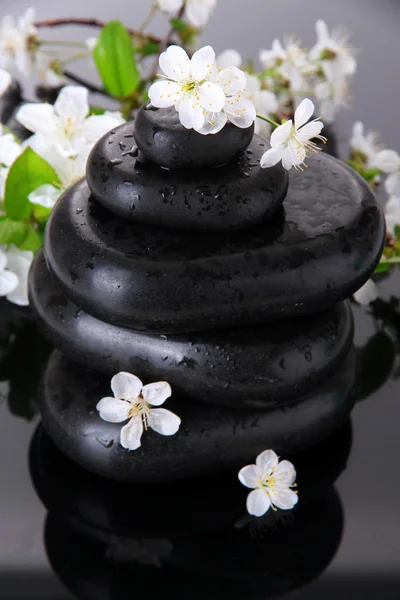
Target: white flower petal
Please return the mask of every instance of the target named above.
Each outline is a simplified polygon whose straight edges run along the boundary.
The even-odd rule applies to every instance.
[[[12,134],[6,134],[4,135],[0,135],[0,163],[5,166],[10,167],[18,156],[20,155],[23,149],[20,143],[17,142]]]
[[[283,488],[281,489],[274,485],[274,488],[269,491],[270,499],[271,502],[274,506],[283,510],[289,510],[293,508],[297,504],[298,500],[298,495],[293,491],[287,488]]]
[[[329,33],[328,27],[326,23],[326,22],[319,18],[315,24],[315,29],[318,40],[319,43],[323,43],[330,38]]]
[[[294,119],[295,128],[298,129],[307,123],[313,114],[315,109],[314,103],[309,99],[305,98],[299,105],[295,112]]]
[[[129,450],[135,450],[141,446],[141,439],[143,432],[143,423],[139,415],[133,418],[121,429],[120,440],[121,445],[125,448]]]
[[[56,202],[60,196],[62,192],[62,190],[56,188],[50,184],[44,184],[29,194],[28,199],[33,204],[40,205],[46,208],[53,208]]]
[[[312,139],[321,133],[324,126],[322,121],[315,120],[308,123],[299,129],[297,133],[297,137],[302,141],[306,141]]]
[[[12,245],[7,251],[7,267],[18,276],[18,284],[16,288],[7,295],[7,300],[20,306],[29,306],[28,291],[28,276],[30,268],[34,256],[32,251],[23,251]]]
[[[283,459],[274,469],[274,478],[280,485],[291,486],[295,483],[296,477],[296,471],[293,464],[289,461]]]
[[[199,28],[204,26],[207,22],[210,16],[210,15],[216,4],[216,0],[186,0],[186,17],[189,22],[195,27]]]
[[[206,111],[213,112],[217,112],[221,111],[225,104],[225,95],[222,89],[217,85],[211,82],[204,82],[198,89],[199,98],[200,104]]]
[[[0,296],[2,297],[14,291],[18,285],[19,281],[17,275],[11,271],[5,270],[0,273]]]
[[[161,408],[159,409],[153,409],[150,411],[149,424],[152,429],[160,434],[167,436],[173,435],[177,432],[179,428],[181,423],[181,419],[177,415],[170,411],[166,409]]]
[[[16,115],[16,120],[22,124],[27,129],[36,133],[40,133],[45,136],[52,136],[55,128],[55,121],[54,110],[51,105],[43,103],[29,103],[22,106],[18,111]]]
[[[7,262],[7,256],[3,250],[1,248],[0,250],[0,272],[1,272],[6,268]]]
[[[224,51],[217,56],[216,61],[217,67],[221,70],[225,69],[229,67],[240,67],[242,62],[242,58],[240,53],[233,49],[229,49]]]
[[[272,132],[270,142],[273,149],[282,144],[286,144],[287,141],[291,135],[293,130],[293,125],[292,120],[288,120],[283,124],[279,126]]]
[[[374,162],[377,168],[381,170],[386,173],[391,173],[395,171],[400,170],[400,155],[393,150],[383,150],[378,153]]]
[[[188,95],[183,98],[179,105],[179,115],[180,121],[185,128],[190,129],[194,128],[197,130],[203,126],[205,118],[204,113],[202,109],[197,103],[196,98],[192,95]]]
[[[360,289],[353,294],[353,299],[359,304],[363,306],[367,306],[373,302],[377,299],[379,294],[378,289],[376,285],[372,279],[369,279]]]
[[[119,423],[127,420],[129,416],[132,406],[129,402],[115,398],[109,397],[105,397],[100,400],[97,405],[96,408],[99,412],[102,419],[108,422],[115,423]]]
[[[263,154],[261,158],[260,165],[263,168],[269,168],[275,166],[278,162],[282,160],[285,150],[285,146],[281,145],[270,149]]]
[[[239,93],[245,91],[248,80],[244,72],[239,69],[235,67],[230,67],[223,70],[218,74],[216,82],[222,89],[226,96],[235,96]]]
[[[211,69],[215,62],[215,53],[211,46],[206,46],[201,48],[194,53],[190,63],[191,73],[192,76],[195,81],[202,81],[207,75]]]
[[[247,495],[247,500],[246,504],[249,514],[257,517],[260,517],[266,513],[270,507],[271,503],[268,494],[264,491],[260,489],[255,489]]]
[[[61,91],[54,106],[55,113],[64,121],[68,121],[72,120],[75,122],[81,122],[86,118],[89,112],[88,91],[86,87],[65,86]]]
[[[395,196],[400,196],[400,172],[396,172],[398,173],[393,173],[388,176],[385,181],[385,188],[388,193],[389,194]]]
[[[175,105],[178,101],[180,97],[179,94],[181,89],[179,85],[173,82],[167,81],[159,81],[151,85],[148,92],[150,100],[152,105],[159,108],[166,108]]]
[[[261,475],[260,469],[255,465],[247,465],[240,470],[238,474],[239,481],[245,486],[252,489],[256,488],[257,482]]]
[[[84,138],[86,143],[94,144],[104,135],[112,129],[122,124],[125,121],[116,114],[115,116],[106,114],[102,115],[93,115],[85,119],[79,130],[79,134]]]
[[[114,376],[111,381],[111,388],[113,392],[115,397],[117,398],[135,401],[140,394],[143,385],[140,379],[134,375],[127,372],[120,372]]]
[[[227,117],[224,111],[220,111],[219,113],[213,113],[205,112],[205,120],[203,125],[200,129],[196,129],[197,132],[203,134],[203,135],[214,134],[218,133],[225,125],[227,121]]]
[[[160,9],[164,12],[169,13],[176,13],[182,8],[184,0],[158,0],[158,5]]]
[[[256,118],[256,112],[253,103],[248,99],[239,95],[236,98],[228,99],[224,109],[230,121],[239,128],[248,128],[253,124]]]
[[[167,50],[160,55],[159,62],[160,67],[169,78],[174,81],[179,81],[190,76],[190,60],[185,50],[177,45],[170,45]]]
[[[267,450],[259,454],[256,460],[256,464],[259,469],[264,473],[268,473],[271,469],[277,466],[279,458],[273,450]]]
[[[12,80],[11,75],[6,71],[2,69],[0,69],[0,95],[1,97],[10,85]]]
[[[153,406],[160,406],[171,396],[172,392],[170,385],[164,381],[152,383],[145,385],[142,389],[142,395],[145,401]]]

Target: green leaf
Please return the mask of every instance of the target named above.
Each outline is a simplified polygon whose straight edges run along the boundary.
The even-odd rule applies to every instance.
[[[367,181],[371,181],[372,180],[376,177],[382,173],[382,171],[376,168],[370,168],[362,171],[362,175]]]
[[[28,225],[22,221],[14,221],[4,216],[0,218],[0,245],[7,244],[14,244],[18,246],[23,241],[26,236],[28,228]]]
[[[172,27],[177,33],[182,41],[183,45],[187,45],[192,43],[193,39],[197,32],[196,28],[193,27],[183,20],[178,18],[169,20]]]
[[[24,220],[29,219],[32,211],[32,206],[28,198],[29,194],[40,186],[46,184],[59,185],[60,181],[54,169],[41,157],[28,147],[16,160],[11,167],[7,178],[5,192],[5,208],[7,216],[11,219],[16,220]]]
[[[40,232],[36,230],[32,224],[29,224],[26,236],[23,241],[19,244],[17,244],[20,249],[26,251],[31,251],[35,253],[42,247],[43,243],[43,236]]]
[[[91,106],[89,110],[89,115],[87,116],[98,115],[103,115],[106,111],[106,109],[101,107],[93,106]]]
[[[141,55],[146,56],[153,55],[158,53],[160,49],[160,44],[150,40],[148,41],[147,41],[145,45],[138,47],[137,50]]]
[[[134,50],[131,36],[125,27],[118,21],[112,21],[105,26],[101,32],[96,45],[93,51],[93,57],[105,88],[110,94],[118,98],[125,98],[131,95],[137,88],[140,78],[139,73],[134,56]]]
[[[374,272],[375,273],[383,273],[389,270],[393,265],[389,263],[385,262],[379,262]]]

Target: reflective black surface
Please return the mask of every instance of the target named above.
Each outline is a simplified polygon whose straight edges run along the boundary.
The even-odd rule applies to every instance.
[[[151,501],[138,502],[133,493],[121,498],[125,511],[112,511],[106,496],[114,494],[108,483],[98,487],[85,475],[71,483],[69,465],[60,466],[55,451],[41,449],[56,471],[50,479],[53,499],[47,497],[35,479],[36,493],[29,469],[29,459],[33,468],[33,451],[28,452],[39,421],[34,417],[34,400],[41,367],[49,348],[37,335],[25,312],[1,302],[0,309],[0,485],[0,600],[57,600],[119,598],[159,598],[165,594],[188,598],[211,596],[217,591],[219,598],[268,598],[288,590],[287,598],[294,600],[398,599],[400,594],[400,483],[399,472],[400,370],[400,272],[380,282],[380,300],[369,311],[355,307],[356,341],[363,364],[360,399],[352,415],[352,443],[345,470],[346,453],[329,455],[339,464],[335,486],[323,479],[330,466],[310,472],[310,479],[301,484],[299,510],[282,523],[251,538],[252,552],[245,541],[239,546],[235,563],[229,562],[235,550],[233,530],[218,515],[225,491],[243,518],[246,490],[235,481],[224,487],[202,487],[204,510],[195,525],[175,522],[175,539],[169,531],[156,531],[158,521],[151,518],[169,505],[163,501],[163,487],[155,486]],[[220,0],[218,11],[203,40],[221,50],[231,45],[254,57],[259,46],[269,46],[274,35],[296,31],[307,44],[313,37],[312,28],[317,16],[323,16],[331,24],[344,23],[354,32],[354,44],[363,50],[353,92],[357,109],[343,114],[336,127],[339,151],[345,151],[351,125],[358,117],[380,132],[389,147],[399,148],[398,102],[399,96],[398,71],[400,4],[393,0],[363,0],[328,3],[306,0],[300,5],[287,0],[276,3],[254,0],[255,19],[249,6],[227,0]],[[134,2],[135,11],[122,0],[112,3],[71,1],[66,7],[57,7],[49,0],[36,2],[40,19],[59,14],[88,16],[95,12],[105,18],[124,18],[134,26],[146,12],[145,2]],[[22,1],[8,0],[1,3],[1,14],[20,11],[26,6]],[[311,517],[308,488],[310,480],[315,488]],[[125,507],[132,510],[132,524],[127,523]],[[52,509],[48,515],[38,493]],[[221,35],[221,22],[229,22],[229,26]],[[145,525],[142,531],[134,530],[138,521]],[[96,536],[100,524],[105,536]],[[240,580],[240,570],[248,574]],[[272,536],[277,545],[271,550]],[[159,569],[160,562],[169,568]],[[249,553],[243,557],[241,547]]]

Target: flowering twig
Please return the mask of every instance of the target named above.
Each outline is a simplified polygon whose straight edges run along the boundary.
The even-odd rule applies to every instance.
[[[34,26],[38,28],[50,28],[62,26],[72,25],[94,27],[102,29],[106,26],[106,22],[93,18],[59,18],[55,19],[52,19],[34,22]],[[129,34],[133,37],[138,37],[144,40],[149,40],[157,44],[161,43],[161,39],[151,34],[144,34],[140,31],[127,28]]]
[[[268,123],[274,127],[275,128],[279,127],[279,124],[272,120],[268,118],[258,114],[257,113],[256,117]]]
[[[112,97],[104,89],[93,84],[73,73],[67,70],[63,70],[63,75],[72,81],[87,88],[90,92],[99,94],[103,95],[107,97]]]

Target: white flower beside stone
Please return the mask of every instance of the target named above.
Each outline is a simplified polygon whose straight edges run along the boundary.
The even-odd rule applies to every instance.
[[[252,489],[247,498],[247,509],[250,514],[257,517],[264,515],[268,511],[271,506],[274,509],[290,510],[298,503],[298,494],[290,488],[295,487],[296,472],[292,463],[286,460],[280,461],[274,450],[266,450],[259,455],[256,460],[256,464],[243,467],[239,472],[238,477],[240,482],[246,487]]]
[[[374,162],[375,167],[388,174],[388,176],[385,181],[385,188],[388,193],[389,194],[400,198],[400,154],[393,150],[387,149],[377,153]]]
[[[368,168],[376,166],[375,162],[379,154],[382,150],[382,146],[377,143],[377,134],[371,131],[365,132],[364,124],[359,121],[354,123],[352,130],[352,135],[350,139],[350,146],[352,150],[360,153],[365,157],[366,163],[366,168]]]
[[[165,381],[148,384],[144,386],[139,378],[127,372],[120,372],[111,379],[111,387],[114,397],[106,397],[100,400],[96,407],[102,419],[112,423],[121,423],[129,419],[128,423],[121,429],[120,442],[123,447],[129,450],[134,450],[140,447],[143,431],[150,428],[162,435],[169,436],[174,435],[178,430],[182,420],[169,410],[162,408],[152,408],[161,406],[171,395],[171,386]]]
[[[320,149],[311,139],[318,139],[325,142],[326,138],[320,134],[324,124],[318,119],[309,121],[314,112],[314,105],[312,101],[306,98],[301,102],[296,110],[294,117],[294,124],[291,119],[279,126],[274,130],[271,136],[271,149],[265,152],[261,159],[261,167],[266,168],[274,166],[280,161],[285,169],[290,170],[293,166],[297,169],[301,169],[306,166],[305,161],[308,155],[309,151],[318,152]]]
[[[0,96],[2,96],[8,88],[10,86],[12,79],[11,80],[11,75],[6,70],[2,69],[0,69]]]
[[[0,297],[6,296],[7,300],[20,306],[29,306],[28,293],[28,275],[30,267],[34,257],[33,252],[27,251],[23,251],[12,245],[5,249],[0,249]]]
[[[186,2],[183,0],[158,0],[158,5],[161,10],[171,15],[176,15],[182,8],[185,4],[185,17],[192,26],[199,28],[204,27],[216,5],[216,0],[186,0]]]
[[[362,306],[368,306],[377,299],[379,294],[378,289],[376,285],[372,279],[369,279],[362,287],[353,294],[354,301]]]

